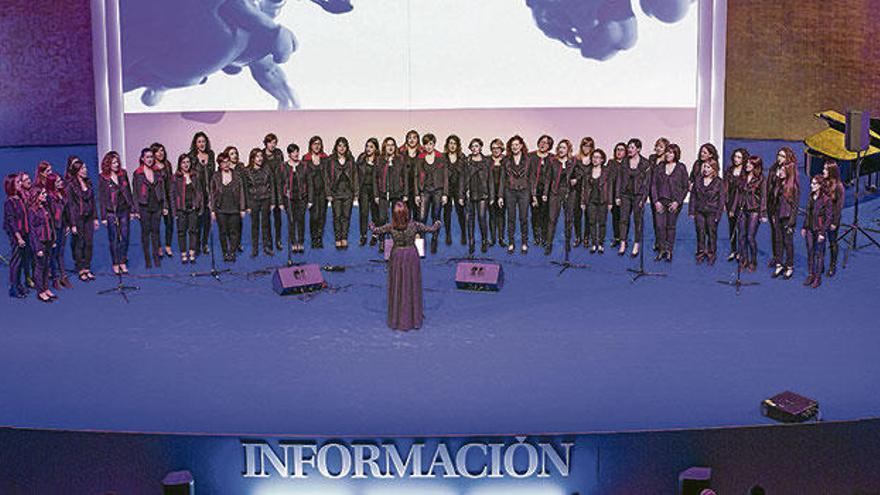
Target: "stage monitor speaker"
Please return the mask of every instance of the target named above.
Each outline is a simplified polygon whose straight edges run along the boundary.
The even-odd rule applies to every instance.
[[[305,264],[288,267],[278,268],[273,275],[272,282],[274,291],[280,295],[298,294],[320,290],[324,288],[325,284],[319,265],[315,264]]]
[[[870,128],[870,115],[868,111],[862,110],[847,110],[846,115],[845,142],[846,149],[851,152],[855,152],[867,150],[870,142],[869,132]]]
[[[503,287],[503,269],[500,264],[492,263],[459,262],[456,267],[455,280],[457,289],[477,291],[488,291],[497,292]]]
[[[711,468],[705,467],[692,467],[687,469],[679,474],[679,491],[680,495],[700,495],[703,491],[711,488]]]
[[[792,423],[804,422],[817,417],[819,412],[819,405],[817,401],[808,398],[789,391],[785,391],[761,402],[761,409],[764,416],[781,422]]]
[[[163,495],[194,495],[194,481],[192,475],[189,471],[177,471],[168,473],[162,482],[163,490]]]

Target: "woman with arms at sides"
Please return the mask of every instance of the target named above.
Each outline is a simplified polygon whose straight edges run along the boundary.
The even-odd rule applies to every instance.
[[[573,214],[574,215],[573,224],[575,235],[573,247],[578,247],[583,243],[584,249],[589,248],[590,240],[590,224],[586,209],[581,207],[582,203],[582,186],[581,181],[588,175],[592,168],[591,156],[595,148],[595,143],[593,138],[588,136],[581,139],[580,145],[575,160],[575,169],[574,173],[578,183],[571,188],[576,197],[574,201],[577,207]]]
[[[745,172],[745,165],[749,158],[749,154],[747,150],[743,148],[737,148],[731,156],[731,163],[725,171],[723,179],[725,194],[725,208],[727,212],[727,219],[730,245],[729,254],[727,260],[732,261],[738,259],[737,249],[741,233],[738,229],[738,220],[736,216],[736,212],[737,190],[740,183],[740,178]]]
[[[415,163],[415,191],[417,195],[416,202],[420,209],[418,220],[423,223],[427,223],[429,212],[433,221],[440,220],[443,216],[443,209],[448,201],[449,192],[448,169],[441,153],[435,149],[436,139],[433,134],[427,133],[422,138],[422,152]],[[430,249],[431,253],[437,253],[439,233],[433,233],[431,240]]]
[[[827,235],[830,251],[830,265],[826,276],[832,277],[835,275],[839,249],[838,238],[841,217],[845,199],[845,191],[844,186],[840,178],[840,171],[837,162],[831,159],[826,159],[823,168],[823,175],[828,182],[827,188],[832,204],[832,216]]]
[[[205,199],[202,193],[204,189],[200,183],[201,179],[193,169],[189,155],[181,154],[177,161],[177,172],[172,176],[171,189],[171,202],[173,217],[177,219],[178,242],[182,264],[194,263],[199,253],[198,220],[205,206]],[[228,155],[221,153],[216,157],[218,164],[228,160]]]
[[[260,148],[255,148],[250,151],[245,173],[246,208],[251,214],[251,257],[255,258],[259,253],[260,238],[262,231],[263,249],[264,254],[268,256],[274,256],[271,234],[270,218],[273,194],[273,184],[274,178],[270,169],[264,166],[264,153]]]
[[[364,246],[367,241],[367,232],[370,221],[377,222],[379,214],[378,206],[374,199],[375,195],[374,171],[378,165],[379,145],[377,138],[371,136],[365,144],[364,152],[359,156],[356,162],[359,197],[358,196],[359,219],[359,245]],[[376,237],[370,236],[370,245],[374,246],[376,242]]]
[[[272,201],[271,212],[272,222],[270,222],[270,237],[272,234],[272,224],[274,224],[275,238],[274,248],[279,252],[284,250],[283,232],[282,225],[282,212],[284,208],[284,204],[281,200],[281,188],[282,184],[279,180],[281,166],[284,161],[284,153],[277,147],[278,139],[275,134],[270,133],[265,136],[263,141],[264,147],[263,151],[265,157],[263,166],[269,169],[270,173],[273,178],[272,187]]]
[[[406,194],[408,198],[407,205],[414,218],[418,219],[420,214],[420,207],[416,202],[419,200],[416,181],[416,169],[418,160],[424,149],[420,145],[420,135],[416,130],[412,129],[407,132],[402,146],[399,148],[398,153],[402,158],[402,165],[408,181],[409,188]]]
[[[612,198],[617,198],[617,180],[626,155],[626,143],[619,142],[614,146],[613,157],[609,159],[608,164],[612,177],[613,184],[612,191]],[[618,247],[620,243],[620,207],[613,201],[611,218],[613,238],[611,245],[613,247]]]
[[[323,249],[323,238],[326,226],[327,206],[327,186],[324,180],[324,167],[328,158],[323,149],[323,140],[318,136],[312,136],[309,141],[309,149],[302,160],[307,164],[311,183],[310,189],[313,202],[309,214],[309,229],[312,249]]]
[[[389,233],[392,237],[393,245],[388,267],[388,304],[387,323],[390,328],[403,331],[420,328],[423,322],[423,297],[419,255],[414,244],[416,235],[435,232],[441,228],[441,222],[437,221],[430,227],[418,222],[411,221],[408,209],[404,202],[398,200],[394,205],[391,223],[378,227],[372,226],[373,235],[383,236]]]
[[[779,229],[776,224],[778,216],[777,211],[779,207],[778,200],[781,196],[781,185],[778,170],[788,163],[795,163],[796,159],[793,150],[787,147],[783,147],[778,150],[775,160],[768,170],[765,185],[766,216],[769,221],[771,233],[771,237],[772,257],[768,260],[767,267],[773,268],[781,264],[782,256],[781,247],[784,243],[779,239],[777,239],[777,233],[785,229]]]
[[[200,183],[204,189],[202,193],[205,198],[207,195],[207,188],[211,181],[216,166],[215,159],[215,154],[211,147],[210,141],[208,137],[202,130],[193,135],[189,154],[192,167],[195,172],[200,178]],[[204,254],[209,254],[209,237],[211,225],[210,212],[206,209],[199,218],[199,239],[200,251]]]
[[[617,181],[618,187],[616,192],[615,203],[621,207],[621,242],[618,255],[623,256],[627,247],[630,219],[632,218],[634,236],[631,257],[639,256],[643,235],[644,207],[650,185],[650,162],[641,153],[642,142],[636,138],[631,138],[627,144],[627,155],[619,172]]]
[[[505,148],[504,142],[499,138],[494,138],[490,144],[490,166],[492,186],[495,194],[490,204],[489,211],[490,246],[498,245],[502,247],[506,245],[504,238],[506,213],[503,207],[499,205],[498,200],[502,197],[498,194],[501,184],[503,167],[502,166],[504,156]]]
[[[139,159],[139,166],[133,174],[133,193],[135,197],[136,210],[139,214],[141,227],[141,242],[143,250],[146,269],[152,268],[151,257],[157,268],[161,263],[160,252],[159,228],[161,215],[168,215],[168,206],[165,201],[164,181],[159,172],[154,171],[155,163],[151,148],[144,148]]]
[[[117,274],[128,274],[127,260],[127,255],[129,246],[130,220],[133,215],[137,219],[137,212],[133,198],[130,184],[126,171],[122,168],[119,155],[114,151],[109,151],[103,158],[101,162],[101,172],[99,176],[98,200],[101,223],[107,227],[108,236],[113,272]]]
[[[153,153],[154,159],[156,165],[155,169],[160,172],[163,179],[166,196],[166,205],[172,205],[173,203],[171,196],[172,184],[175,172],[172,164],[167,157],[167,152],[164,146],[160,143],[153,143],[149,146]],[[167,215],[163,215],[162,219],[164,224],[164,251],[160,252],[160,256],[164,255],[170,258],[173,254],[172,245],[175,217],[170,211]]]
[[[655,141],[654,152],[648,158],[650,165],[648,181],[649,181],[648,200],[650,207],[652,225],[655,233],[655,238],[652,248],[655,252],[659,250],[657,232],[658,228],[656,223],[657,217],[655,207],[655,201],[651,195],[651,190],[650,185],[652,182],[655,170],[662,167],[665,161],[665,152],[670,142],[666,137],[660,137]]]
[[[454,134],[447,137],[444,148],[444,158],[448,172],[449,201],[444,207],[444,220],[445,240],[447,245],[452,245],[451,230],[453,208],[456,215],[460,229],[460,245],[467,245],[466,219],[465,208],[458,195],[461,188],[462,173],[465,163],[465,156],[462,151],[460,138]]]
[[[479,225],[481,237],[481,252],[486,254],[489,244],[487,235],[488,205],[492,200],[495,193],[490,175],[489,160],[482,154],[483,140],[474,137],[469,144],[470,154],[467,158],[460,183],[459,201],[463,201],[466,207],[468,232],[468,252],[472,255],[475,251],[475,223]]]
[[[775,269],[772,275],[775,279],[781,275],[786,279],[790,279],[793,274],[794,252],[794,236],[799,208],[800,193],[796,165],[794,161],[788,161],[776,170],[777,185],[771,189],[772,193],[767,200],[775,205],[773,214],[775,218],[771,224],[776,229],[774,250],[779,256]]]
[[[757,265],[757,233],[761,222],[766,220],[766,188],[763,173],[763,160],[758,156],[752,155],[746,162],[744,172],[740,177],[737,186],[735,213],[738,223],[737,229],[740,233],[739,244],[737,252],[741,269],[755,272]]]
[[[587,217],[590,224],[590,252],[604,254],[604,243],[606,236],[607,217],[611,209],[613,186],[610,169],[607,165],[606,155],[603,150],[598,148],[591,153],[591,167],[581,181],[582,193],[582,206],[587,210]]]
[[[4,191],[6,195],[4,206],[3,228],[9,239],[10,244],[9,275],[8,280],[10,297],[23,298],[27,296],[28,288],[22,283],[23,275],[24,254],[26,246],[29,242],[27,202],[20,193],[20,173],[11,173],[4,178]]]
[[[229,158],[229,167],[232,172],[237,174],[241,172],[245,168],[245,164],[241,162],[239,150],[234,146],[227,146],[222,153],[226,153]],[[218,167],[219,170],[219,164]]]
[[[549,208],[548,227],[547,231],[548,239],[544,249],[545,256],[551,254],[560,211],[563,212],[564,251],[568,251],[571,245],[572,224],[575,217],[575,210],[581,211],[581,206],[578,199],[580,196],[577,192],[578,181],[576,164],[577,159],[572,156],[572,145],[568,139],[563,139],[557,144],[555,157],[548,161],[547,175],[542,193],[542,200],[547,203]]]
[[[285,206],[288,223],[288,243],[292,253],[303,253],[305,241],[305,213],[312,201],[309,195],[309,179],[307,166],[300,158],[300,150],[298,144],[292,143],[287,146],[287,153],[288,159],[280,166],[281,199]]]
[[[379,158],[378,166],[374,169],[375,201],[378,207],[380,223],[387,223],[389,216],[389,206],[399,201],[406,204],[407,200],[406,191],[410,190],[408,183],[408,176],[403,165],[403,159],[398,153],[397,142],[390,136],[384,139],[382,143],[382,152]],[[384,234],[378,236],[379,252],[384,252]]]
[[[93,239],[94,233],[100,226],[97,211],[95,190],[88,176],[88,169],[81,159],[72,155],[69,159],[65,175],[65,187],[67,192],[69,213],[71,222],[71,250],[78,276],[81,281],[93,281],[95,277],[90,270],[93,253]]]
[[[34,254],[34,281],[38,299],[43,302],[51,302],[58,297],[51,290],[49,286],[50,259],[52,250],[55,246],[56,241],[55,234],[55,228],[52,222],[52,217],[47,200],[48,196],[46,190],[40,187],[34,187],[31,192],[28,203],[28,230],[31,249]]]
[[[718,224],[724,211],[726,202],[726,187],[723,180],[718,176],[719,166],[717,161],[711,159],[702,163],[702,177],[694,183],[689,204],[689,215],[694,218],[697,240],[697,251],[695,257],[698,264],[705,260],[708,265],[713,265],[717,258],[717,236]]]
[[[516,224],[518,215],[521,239],[521,254],[527,254],[529,239],[529,223],[528,219],[529,199],[532,189],[529,171],[529,157],[524,140],[518,134],[508,139],[507,148],[507,154],[504,158],[501,185],[499,193],[499,205],[506,207],[507,216],[508,254],[513,254],[515,247],[515,238]]]
[[[357,188],[357,170],[354,158],[350,150],[348,140],[344,137],[338,137],[335,143],[332,155],[328,159],[324,169],[327,188],[327,201],[332,204],[333,224],[336,250],[348,249],[348,238],[353,202],[359,195]]]
[[[66,237],[72,226],[70,206],[64,182],[61,176],[53,172],[47,177],[47,204],[50,213],[56,241],[51,251],[49,261],[50,275],[55,289],[66,288],[72,288],[64,266],[64,249]]]
[[[245,185],[246,172],[242,170],[238,172],[233,171],[231,158],[225,152],[218,155],[219,171],[213,176],[210,188],[210,195],[204,199],[208,202],[212,217],[217,221],[219,234],[219,243],[224,256],[224,261],[234,262],[241,246],[242,221],[245,215],[246,208]]]
[[[33,186],[44,189],[46,188],[49,180],[49,175],[53,173],[53,169],[51,163],[45,160],[39,162],[36,168],[34,177]]]
[[[536,150],[529,155],[530,161],[530,182],[532,187],[530,200],[531,210],[531,222],[535,245],[543,247],[547,241],[548,215],[549,206],[541,200],[540,193],[544,188],[549,162],[553,157],[554,141],[550,135],[543,135],[538,138]]]
[[[801,234],[805,239],[808,258],[808,265],[809,275],[802,285],[818,288],[821,284],[824,267],[825,241],[833,216],[833,200],[831,196],[832,192],[829,188],[830,182],[821,174],[817,174],[812,179],[810,185],[810,192]]]
[[[651,189],[656,213],[656,221],[658,229],[656,233],[659,252],[655,260],[661,260],[672,261],[676,235],[677,220],[688,192],[688,174],[685,165],[680,162],[680,148],[675,144],[670,144],[666,149],[664,157],[665,161],[654,170]]]

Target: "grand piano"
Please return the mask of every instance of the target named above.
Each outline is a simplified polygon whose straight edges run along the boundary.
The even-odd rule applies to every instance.
[[[829,157],[835,159],[839,164],[843,182],[850,183],[854,178],[857,153],[846,150],[845,141],[845,115],[833,110],[815,113],[816,117],[826,122],[830,127],[803,140],[806,145],[804,165],[806,173],[810,176],[821,171],[825,159]],[[863,158],[861,169],[862,176],[880,172],[880,118],[872,118],[870,122],[870,142],[868,150],[862,154]]]

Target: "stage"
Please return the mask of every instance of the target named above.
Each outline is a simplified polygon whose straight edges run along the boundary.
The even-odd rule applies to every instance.
[[[645,278],[633,283],[627,270],[637,263],[610,250],[595,256],[580,248],[573,251],[572,261],[590,266],[561,273],[549,262],[561,259],[560,236],[550,258],[534,246],[527,255],[510,255],[496,246],[486,255],[504,265],[506,284],[500,293],[461,292],[454,288],[454,259],[467,253],[457,242],[422,260],[426,323],[421,330],[401,334],[385,327],[385,272],[375,249],[353,247],[345,252],[334,251],[328,227],[324,250],[294,256],[294,261],[347,266],[344,272],[324,273],[330,289],[308,296],[279,297],[271,291],[271,268],[285,264],[286,254],[240,259],[220,281],[187,275],[210,268],[206,255],[194,266],[165,258],[161,269],[144,272],[136,220],[129,255],[133,275],[124,280],[141,288],[127,304],[121,297],[95,295],[117,282],[110,273],[104,229],[97,233],[93,267],[99,280],[60,292],[61,299],[48,307],[32,297],[22,300],[0,298],[4,321],[0,351],[0,424],[17,427],[111,431],[342,436],[469,435],[688,429],[770,424],[759,412],[759,401],[787,389],[820,400],[823,419],[846,420],[878,416],[880,396],[876,308],[868,301],[880,281],[880,252],[869,247],[850,258],[850,265],[814,291],[800,286],[806,275],[803,240],[796,236],[796,275],[791,281],[773,280],[765,267],[770,228],[761,226],[759,271],[742,277],[761,284],[736,293],[716,280],[732,280],[736,268],[722,259],[727,253],[727,223],[719,228],[719,262],[713,267],[693,264],[694,234],[691,219],[681,216],[674,263],[645,262],[649,270],[669,273],[666,278]],[[876,216],[877,201],[862,204],[863,225]],[[58,149],[57,165],[70,152],[82,153],[95,171],[87,149]],[[249,253],[249,227],[245,223],[245,244]],[[357,243],[356,220],[350,239]],[[849,202],[843,219],[852,218]]]

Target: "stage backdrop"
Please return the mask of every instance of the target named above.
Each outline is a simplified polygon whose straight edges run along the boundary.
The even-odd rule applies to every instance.
[[[465,142],[474,136],[488,140],[520,133],[532,147],[541,133],[577,140],[590,134],[604,149],[635,135],[649,146],[660,134],[682,144],[687,161],[692,160],[695,136],[698,74],[697,47],[699,9],[693,0],[591,1],[525,0],[515,2],[452,0],[403,0],[351,3],[347,0],[312,0],[286,3],[282,0],[239,1],[143,2],[123,0],[119,7],[126,160],[132,163],[141,148],[158,139],[174,154],[186,150],[193,132],[205,129],[217,149],[233,143],[245,154],[269,132],[277,133],[283,146],[292,141],[304,146],[311,134],[321,135],[327,143],[344,134],[359,152],[368,136],[402,138],[408,128],[435,133],[441,141],[454,132]]]
[[[830,109],[843,110],[849,107],[870,109],[876,117],[880,112],[880,43],[877,38],[880,24],[880,0],[817,1],[779,0],[739,0],[729,2],[728,23],[726,85],[726,137],[737,138],[800,140],[827,127],[824,123],[813,117],[814,112]]]

